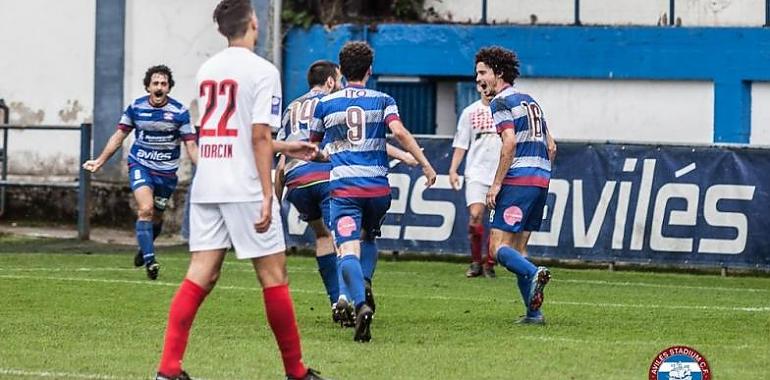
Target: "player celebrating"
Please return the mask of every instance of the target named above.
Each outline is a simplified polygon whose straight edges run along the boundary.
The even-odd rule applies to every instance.
[[[198,309],[219,278],[226,250],[233,244],[238,258],[251,260],[262,288],[267,319],[279,346],[287,379],[321,379],[316,372],[305,367],[302,361],[300,338],[288,285],[283,231],[277,201],[273,200],[270,174],[273,154],[271,127],[278,128],[281,103],[281,89],[278,69],[252,52],[257,40],[258,28],[256,16],[249,0],[223,0],[217,6],[213,15],[219,30],[228,40],[229,47],[208,59],[198,71],[199,104],[204,105],[200,126],[200,158],[191,191],[190,223],[191,227],[190,241],[191,261],[185,278],[171,302],[162,356],[156,379],[190,379],[181,367],[190,329]],[[276,148],[284,153],[308,159],[315,155],[316,149],[311,143],[276,143]]]
[[[353,325],[352,304],[348,309],[345,285],[340,287],[337,266],[337,258],[329,229],[330,196],[328,187],[329,175],[332,168],[330,162],[318,162],[287,158],[282,155],[275,172],[275,190],[278,200],[282,198],[284,183],[287,188],[286,198],[300,212],[300,219],[308,223],[313,230],[316,240],[316,258],[320,274],[332,307],[332,320],[348,326]],[[313,63],[308,69],[307,78],[310,91],[290,103],[283,115],[282,126],[276,139],[283,141],[309,141],[308,125],[312,118],[316,105],[322,97],[340,89],[342,76],[338,65],[330,61],[321,60]],[[417,165],[416,160],[409,154],[387,144],[388,154],[411,165]],[[341,295],[343,304],[338,309],[336,304]]]
[[[160,267],[155,257],[154,241],[161,232],[164,213],[168,200],[177,186],[176,172],[179,166],[180,150],[180,140],[184,142],[187,151],[194,165],[197,161],[198,152],[195,133],[190,123],[189,113],[185,106],[168,95],[174,85],[173,77],[170,69],[164,65],[152,66],[146,71],[143,82],[148,95],[134,100],[125,110],[114,133],[97,159],[85,162],[82,168],[96,173],[122,145],[126,137],[133,131],[135,135],[135,141],[132,146],[128,158],[129,183],[137,204],[137,218],[135,229],[139,249],[134,259],[134,265],[138,267],[145,265],[148,278],[152,280],[157,279]]]
[[[436,173],[425,157],[416,141],[400,121],[395,101],[389,95],[363,87],[371,74],[373,51],[365,42],[347,42],[339,52],[340,69],[349,85],[342,90],[324,97],[318,102],[310,128],[310,140],[316,142],[324,141],[333,168],[330,175],[331,207],[331,224],[340,259],[338,266],[355,306],[356,314],[354,340],[364,342],[371,340],[370,328],[373,312],[370,305],[366,305],[364,277],[368,274],[370,279],[373,274],[374,264],[371,260],[365,265],[363,258],[368,251],[376,260],[377,250],[375,239],[380,233],[381,224],[391,202],[391,192],[387,176],[386,131],[388,127],[396,140],[420,163],[429,187],[436,181]]]
[[[468,159],[465,166],[465,194],[469,215],[469,223],[468,228],[471,247],[471,253],[472,261],[469,268],[466,272],[466,277],[476,277],[482,274],[482,250],[484,230],[483,218],[486,211],[485,205],[486,195],[494,179],[494,175],[498,162],[502,143],[496,131],[489,105],[490,98],[483,93],[479,84],[475,87],[480,94],[481,99],[471,104],[463,110],[459,119],[453,143],[454,151],[449,171],[450,182],[455,190],[459,190],[461,186],[460,179],[457,170],[465,155],[468,150]],[[494,259],[488,250],[486,262],[483,266],[483,273],[486,277],[495,278]]]
[[[550,179],[552,154],[549,156],[549,146],[552,142],[542,110],[536,101],[529,95],[518,91],[512,86],[519,73],[519,60],[512,51],[497,46],[480,49],[476,56],[476,78],[485,96],[494,97],[491,102],[491,109],[497,130],[502,140],[499,162],[492,185],[486,197],[487,204],[491,211],[490,251],[505,268],[516,274],[521,295],[527,308],[526,315],[518,322],[540,324],[544,323],[544,318],[539,310],[543,302],[543,289],[550,279],[550,271],[544,267],[536,267],[514,247],[526,247],[529,231],[537,231],[540,227]]]

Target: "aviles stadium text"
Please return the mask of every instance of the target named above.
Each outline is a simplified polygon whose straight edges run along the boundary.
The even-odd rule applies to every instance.
[[[645,159],[642,163],[641,176],[632,181],[605,180],[597,203],[589,202],[584,196],[584,179],[574,179],[571,184],[568,180],[553,178],[548,191],[556,201],[548,203],[554,208],[546,213],[550,220],[550,230],[533,233],[530,244],[555,247],[559,245],[561,236],[570,223],[574,248],[594,248],[602,231],[611,235],[611,250],[642,251],[646,243],[651,251],[720,254],[741,254],[746,247],[749,225],[747,215],[742,212],[720,210],[720,202],[735,205],[738,200],[741,210],[748,210],[754,197],[755,186],[732,184],[712,184],[705,188],[693,183],[688,183],[687,175],[697,169],[694,163],[685,166],[674,173],[675,181],[661,184],[654,188],[657,159]],[[637,158],[626,158],[622,172],[637,173]],[[565,227],[565,214],[571,209],[572,221]],[[709,236],[709,230],[722,229],[719,237]],[[633,188],[637,189],[635,198],[631,198]],[[615,198],[614,209],[608,207]]]

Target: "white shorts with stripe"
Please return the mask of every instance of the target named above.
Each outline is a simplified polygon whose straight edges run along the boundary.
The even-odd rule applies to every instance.
[[[261,216],[262,201],[256,202],[228,203],[192,203],[190,210],[190,232],[189,247],[192,252],[208,250],[227,249],[234,246],[237,259],[251,259],[271,255],[285,251],[285,243],[281,216],[278,201],[274,199],[272,203],[272,219],[269,229],[264,233],[257,233],[254,226]]]

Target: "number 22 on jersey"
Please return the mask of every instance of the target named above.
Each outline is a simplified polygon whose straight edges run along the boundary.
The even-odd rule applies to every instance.
[[[201,119],[201,124],[200,137],[235,137],[239,134],[237,129],[227,129],[228,120],[235,114],[238,85],[234,80],[226,79],[219,82],[211,80],[206,80],[200,83],[199,96],[207,98],[203,115]],[[210,118],[217,109],[219,105],[219,97],[224,97],[224,109],[215,127],[209,125]]]

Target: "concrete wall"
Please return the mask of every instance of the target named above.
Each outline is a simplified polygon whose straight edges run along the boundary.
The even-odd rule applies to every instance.
[[[549,126],[557,138],[574,140],[625,141],[653,143],[693,143],[712,144],[714,96],[713,85],[709,82],[663,81],[619,80],[589,80],[539,79],[517,80],[517,86],[521,91],[530,93],[542,106]]]
[[[677,0],[675,4],[675,17],[680,19],[683,26],[760,26],[764,24],[765,0]],[[661,18],[668,18],[670,0],[580,0],[580,19],[583,24],[590,25],[657,25]],[[487,23],[540,24],[573,24],[575,19],[575,0],[488,0]],[[482,10],[482,1],[452,0],[426,0],[425,9],[432,8],[445,20],[466,23],[477,23],[481,20]]]
[[[36,0],[15,1],[3,0],[0,6],[0,45],[2,58],[0,62],[0,95],[10,107],[10,121],[14,124],[56,124],[75,125],[92,120],[94,73],[94,26],[95,0],[58,1]],[[79,136],[78,132],[30,131],[11,131],[9,135],[9,171],[18,173],[48,175],[77,174],[77,159],[79,152]]]
[[[752,86],[752,93],[751,97],[752,105],[752,117],[751,122],[752,126],[751,145],[760,145],[770,147],[770,82],[755,82]]]
[[[176,84],[170,95],[190,108],[191,120],[197,121],[198,115],[197,95],[195,87],[195,76],[200,65],[211,56],[226,47],[226,41],[217,31],[212,18],[212,12],[219,0],[198,0],[192,3],[184,0],[131,0],[126,2],[126,49],[124,87],[124,99],[126,104],[132,100],[146,94],[143,83],[145,71],[152,65],[165,64],[171,68]],[[191,174],[191,165],[184,152],[179,174],[181,181],[188,181]],[[131,138],[126,141],[125,148],[129,147],[132,142]],[[267,27],[268,23],[263,21],[262,26]],[[127,149],[123,149],[123,155],[127,155]]]

